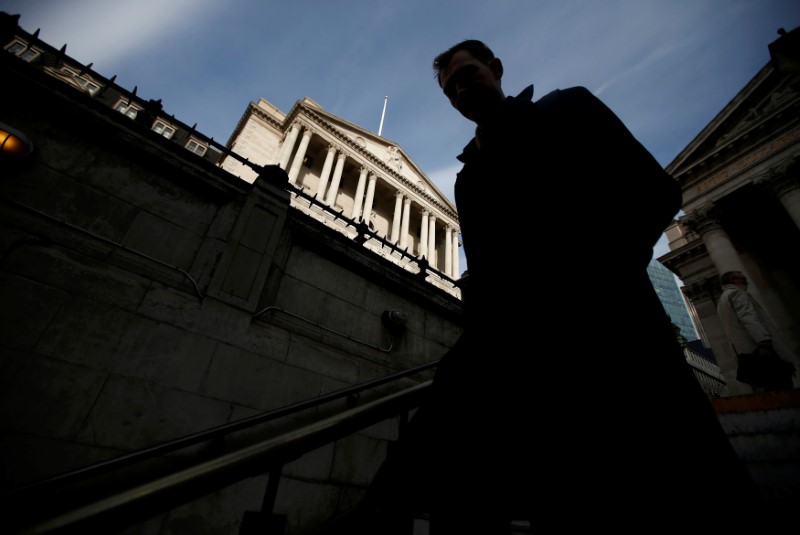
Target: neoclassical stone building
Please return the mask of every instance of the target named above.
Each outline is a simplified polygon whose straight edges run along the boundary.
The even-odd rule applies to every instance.
[[[713,350],[731,394],[751,393],[750,387],[735,381],[736,360],[716,313],[716,305],[721,291],[718,276],[727,271],[738,270],[746,273],[751,283],[749,290],[770,314],[800,369],[800,206],[800,67],[798,51],[798,33],[797,29],[769,44],[771,59],[666,168],[680,182],[683,192],[683,215],[667,229],[670,251],[658,259],[686,283],[682,290],[692,305],[703,341]],[[795,378],[795,386],[800,386],[800,378]]]
[[[385,240],[369,239],[365,246],[413,272],[419,272],[419,262],[424,261],[430,267],[428,281],[458,297],[461,290],[453,284],[460,278],[459,257],[459,228],[456,208],[398,146],[384,138],[325,111],[318,103],[307,97],[297,101],[287,115],[263,99],[249,105],[230,138],[228,148],[258,165],[278,165],[287,172],[294,191],[291,196],[292,206],[355,239],[359,233],[353,224],[362,222]],[[220,166],[250,183],[257,178],[252,168],[233,158],[223,158]]]

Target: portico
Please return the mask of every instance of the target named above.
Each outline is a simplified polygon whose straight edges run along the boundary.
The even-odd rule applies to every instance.
[[[447,279],[460,279],[458,225],[455,207],[397,146],[378,136],[324,112],[318,104],[307,98],[298,102],[286,116],[264,101],[250,105],[231,139],[232,150],[262,165],[275,164],[287,171],[290,185],[312,197],[315,203],[295,193],[291,205],[354,238],[357,231],[342,218],[367,224],[369,228],[395,247],[367,242],[366,247],[413,271],[421,260],[447,278],[434,277],[432,283],[460,297],[460,289]],[[229,159],[221,165],[246,180],[254,180],[249,169]]]

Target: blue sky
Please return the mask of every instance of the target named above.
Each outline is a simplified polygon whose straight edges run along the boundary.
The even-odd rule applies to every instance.
[[[505,63],[503,84],[507,94],[514,94],[533,82],[538,97],[555,88],[584,85],[605,101],[665,167],[769,60],[767,45],[778,37],[777,28],[792,29],[800,25],[800,0],[455,0],[136,0],[0,0],[0,10],[20,15],[20,25],[30,33],[40,28],[40,38],[58,48],[67,43],[67,54],[107,77],[117,74],[116,82],[147,99],[162,99],[165,111],[224,144],[249,103],[263,97],[286,113],[298,99],[308,95],[328,111],[371,131],[378,132],[385,95],[388,99],[382,136],[400,146],[450,199],[457,166],[456,156],[472,135],[473,126],[451,108],[437,87],[430,64],[434,56],[459,40],[473,38],[484,40]],[[656,257],[668,251],[663,239],[656,248]]]

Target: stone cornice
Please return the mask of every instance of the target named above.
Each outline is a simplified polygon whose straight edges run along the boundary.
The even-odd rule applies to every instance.
[[[679,273],[680,266],[692,260],[704,257],[708,255],[707,250],[703,241],[698,237],[685,245],[661,256],[657,260],[674,273]]]
[[[255,104],[251,102],[249,108],[248,106],[248,111],[277,129],[282,131],[282,123],[278,121],[273,117],[265,112],[261,109]]]
[[[681,289],[685,296],[693,303],[697,303],[710,300],[714,297],[714,293],[707,280],[693,283],[689,285],[685,285]]]
[[[769,76],[774,70],[768,62],[750,81],[695,137],[666,167],[666,171],[674,176],[681,175],[685,173],[688,169],[681,169],[679,174],[675,171],[681,167],[684,163],[714,131],[718,129],[725,120],[738,108],[740,104],[760,86]]]
[[[800,128],[794,128],[771,142],[760,144],[750,152],[739,151],[735,159],[712,175],[702,179],[697,186],[698,193],[703,193],[754,167],[788,146],[800,141]],[[696,167],[704,165],[706,161],[715,155],[711,155],[702,160],[680,175],[679,180],[688,173],[692,173]]]
[[[797,102],[799,95],[797,89],[791,80],[783,80],[779,86],[770,94],[768,99],[763,99],[758,106],[749,109],[748,113],[729,131],[720,137],[716,142],[716,146],[728,144],[738,138],[751,134],[755,129],[763,127],[764,123],[790,110]]]
[[[665,169],[685,187],[690,184],[699,184],[702,192],[743,171],[742,165],[750,167],[798,140],[800,100],[800,84],[798,77],[776,73],[768,64],[751,81],[683,151]],[[747,155],[743,163],[741,155]]]

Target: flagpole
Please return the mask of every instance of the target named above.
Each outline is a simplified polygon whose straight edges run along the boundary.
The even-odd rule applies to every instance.
[[[385,96],[384,101],[383,111],[381,117],[378,135],[381,136],[383,127],[385,114],[387,105],[388,97],[389,96]]]

